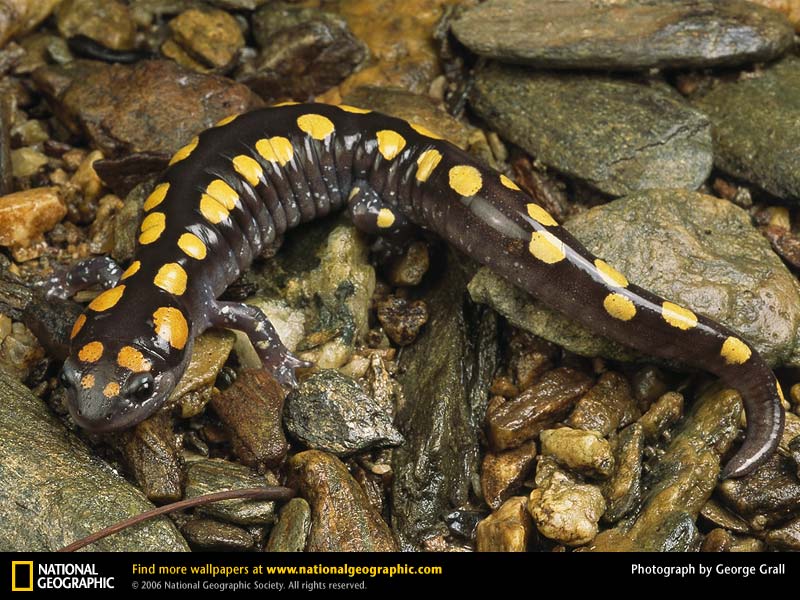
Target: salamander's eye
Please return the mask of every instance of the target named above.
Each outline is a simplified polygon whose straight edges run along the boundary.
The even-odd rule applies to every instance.
[[[149,398],[155,387],[153,376],[149,373],[140,373],[130,377],[123,393],[125,397],[141,402]]]

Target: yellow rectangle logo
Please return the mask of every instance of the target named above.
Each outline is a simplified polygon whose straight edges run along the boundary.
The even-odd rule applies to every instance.
[[[12,580],[11,591],[33,591],[33,561],[12,561]],[[19,578],[21,583],[18,586],[18,572],[21,576]],[[27,567],[27,578],[25,568],[25,567]]]

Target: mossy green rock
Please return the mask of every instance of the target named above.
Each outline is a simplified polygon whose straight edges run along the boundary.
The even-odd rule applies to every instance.
[[[774,195],[797,202],[800,198],[800,96],[800,58],[789,57],[758,74],[719,84],[703,97],[696,100],[695,105],[711,118],[715,165],[725,172],[754,183]]]
[[[797,335],[800,324],[800,285],[771,249],[769,244],[751,224],[747,213],[724,200],[697,193],[679,190],[661,190],[632,195],[585,212],[567,221],[564,226],[591,251],[619,269],[631,282],[720,322],[738,332],[753,345],[771,365],[800,365],[800,352]],[[579,354],[625,360],[638,358],[634,352],[588,331],[577,323],[546,307],[484,268],[470,282],[469,291],[475,301],[490,304],[514,324]]]
[[[0,495],[0,551],[54,551],[105,527],[153,508],[141,492],[116,473],[104,462],[91,453],[87,446],[53,417],[39,398],[15,380],[0,372],[0,484],[4,492]],[[89,550],[140,552],[189,550],[186,542],[168,518],[162,516],[103,539],[89,546]]]
[[[707,117],[675,95],[632,82],[600,76],[543,73],[515,66],[492,64],[478,72],[470,99],[471,107],[501,135],[526,150],[542,163],[610,195],[619,196],[647,189],[664,188],[697,189],[708,176],[712,165],[712,147],[710,127]]]

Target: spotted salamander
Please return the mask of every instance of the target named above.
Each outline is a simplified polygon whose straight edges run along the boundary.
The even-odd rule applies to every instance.
[[[707,370],[741,392],[747,416],[747,439],[723,470],[724,478],[749,474],[775,450],[783,428],[782,393],[774,375],[756,351],[736,333],[680,305],[665,300],[633,284],[605,261],[592,255],[509,178],[480,165],[466,153],[422,127],[392,117],[354,107],[290,103],[226,118],[178,150],[161,180],[144,203],[135,257],[124,272],[108,258],[91,258],[51,284],[51,294],[64,297],[98,282],[106,288],[76,321],[71,333],[71,350],[62,372],[71,414],[79,425],[91,431],[117,430],[137,424],[164,404],[187,366],[194,338],[211,326],[245,331],[266,367],[285,385],[295,384],[294,370],[306,364],[285,348],[267,317],[256,307],[217,299],[266,247],[277,243],[286,230],[344,207],[358,229],[399,244],[413,227],[431,231],[512,283],[595,332],[661,358],[680,361]]]

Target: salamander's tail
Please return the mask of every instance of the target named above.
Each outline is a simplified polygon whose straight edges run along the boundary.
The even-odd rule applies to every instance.
[[[747,423],[745,441],[723,468],[721,474],[722,479],[742,477],[752,472],[766,461],[776,449],[780,441],[784,425],[783,397],[780,387],[771,370],[761,357],[754,351],[746,370],[730,371],[720,374],[723,381],[729,386],[738,390],[742,396]]]

